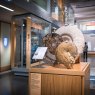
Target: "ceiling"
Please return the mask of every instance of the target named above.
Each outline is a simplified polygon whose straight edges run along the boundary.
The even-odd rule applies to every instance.
[[[94,20],[95,18],[95,1],[93,0],[66,0],[70,2],[68,3],[71,3],[71,5],[73,8],[75,16],[76,21],[92,20]],[[11,17],[14,15],[22,14],[27,13],[28,13],[27,9],[26,11],[25,8],[22,8],[20,7],[16,4],[10,1],[14,1],[12,0],[0,0],[0,4],[1,4],[8,7],[13,9],[14,11],[15,12],[11,12],[4,9],[0,7],[0,20],[3,21],[10,22],[11,21]]]
[[[7,10],[0,7],[0,21],[1,21],[9,22],[10,24],[12,16],[15,15],[27,13],[27,12],[29,12],[24,9],[16,5],[12,2],[11,1],[13,0],[0,0],[0,5],[1,5],[5,6],[14,10],[13,12]]]
[[[86,0],[83,2],[71,3],[71,4],[73,8],[75,17],[77,21],[84,21],[95,20],[95,1],[88,0],[90,1],[87,0],[86,2]],[[81,1],[82,0],[80,0],[80,1]]]

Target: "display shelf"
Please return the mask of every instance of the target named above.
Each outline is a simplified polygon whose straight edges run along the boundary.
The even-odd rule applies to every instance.
[[[89,63],[83,62],[79,63],[81,64],[74,64],[73,68],[71,69],[66,69],[65,67],[63,68],[58,68],[50,66],[44,64],[40,64],[40,66],[32,66],[29,70],[29,81],[30,95],[89,95],[90,84],[89,79],[90,81],[89,77],[90,73]]]

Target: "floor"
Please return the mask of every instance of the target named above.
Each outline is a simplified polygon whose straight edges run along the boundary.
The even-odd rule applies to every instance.
[[[89,64],[90,62],[90,76],[95,76],[95,55],[89,55],[87,61]],[[82,55],[81,57],[81,61],[83,61]]]
[[[28,77],[23,76],[25,77],[21,76],[16,76],[12,73],[6,73],[8,74],[4,74],[0,75],[0,95],[29,95],[29,91],[28,91],[29,89],[28,86],[29,88],[28,83]],[[88,62],[90,62],[91,66],[90,64],[91,68],[92,75],[91,73],[90,77],[90,95],[95,95],[95,70],[94,72],[95,66],[95,62],[94,64],[95,60],[95,57],[90,56],[92,57],[90,57],[89,55]]]
[[[28,92],[28,77],[19,76],[15,76],[13,73],[10,73],[2,75],[0,77],[0,95],[29,95]]]
[[[8,73],[8,74],[1,75],[0,78],[0,95],[29,95],[28,90],[28,77],[16,76],[15,77],[12,73]],[[91,87],[90,91],[90,95],[95,95],[95,80],[95,76],[93,81],[92,79],[90,82],[91,86],[93,86],[94,86],[94,88],[92,87]]]

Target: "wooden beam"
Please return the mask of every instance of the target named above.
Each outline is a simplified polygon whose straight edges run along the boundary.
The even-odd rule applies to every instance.
[[[15,57],[16,45],[16,26],[15,22],[12,22],[11,25],[11,58],[10,59],[11,63],[11,67],[12,69],[15,65]]]
[[[59,9],[59,22],[60,20],[63,24],[64,22],[64,4],[63,0],[57,0]]]
[[[0,23],[0,73],[1,71],[1,21]]]
[[[31,62],[31,17],[27,17],[26,24],[27,22],[26,26],[27,24],[26,31],[26,68],[29,69]]]

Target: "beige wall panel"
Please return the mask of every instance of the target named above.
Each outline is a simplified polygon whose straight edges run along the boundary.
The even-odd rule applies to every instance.
[[[1,45],[0,43],[1,47],[1,67],[8,66],[10,65],[10,52],[11,48],[10,37],[10,30],[11,32],[10,28],[11,30],[10,24],[1,22]],[[5,48],[4,43],[4,38],[7,38],[7,42],[8,44]]]

